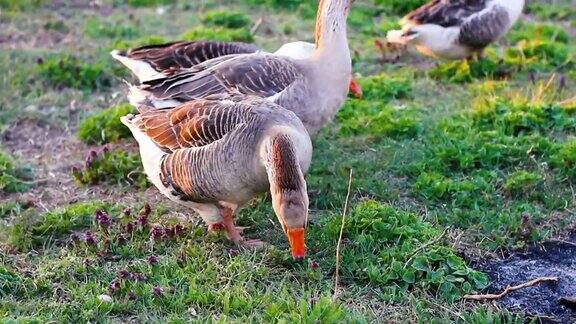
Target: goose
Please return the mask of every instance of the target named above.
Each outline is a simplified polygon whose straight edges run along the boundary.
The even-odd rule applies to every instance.
[[[208,226],[209,231],[225,230],[229,239],[238,244],[259,249],[264,243],[257,240],[246,240],[241,236],[242,229],[234,226],[234,214],[258,193],[270,190],[275,213],[288,239],[293,259],[302,259],[306,252],[304,239],[308,213],[308,197],[304,175],[311,164],[312,146],[310,138],[302,123],[295,114],[263,98],[252,96],[214,96],[188,102],[175,108],[162,110],[144,106],[138,107],[139,114],[121,117],[121,121],[129,128],[138,143],[145,172],[153,184],[168,198],[196,211]]]
[[[351,0],[321,0],[318,9],[315,38],[315,45],[310,56],[304,59],[295,59],[291,57],[261,52],[232,55],[211,59],[179,71],[173,75],[145,82],[141,85],[131,87],[129,98],[131,103],[136,106],[146,104],[158,108],[170,108],[187,101],[222,93],[235,93],[260,96],[285,108],[294,112],[303,122],[309,134],[313,135],[326,123],[332,119],[346,98],[351,78],[351,58],[347,39],[346,22],[350,7]]]
[[[211,59],[234,54],[245,54],[261,52],[258,48],[250,44],[238,42],[204,41],[180,41],[163,44],[150,45],[132,49],[126,51],[114,50],[110,53],[112,57],[126,66],[138,79],[140,83],[167,77],[183,69],[190,68],[195,65]],[[303,41],[297,41],[284,44],[273,54],[300,60],[310,58],[315,48],[315,44]],[[356,98],[363,98],[362,89],[356,80],[352,77],[350,81],[349,92]]]
[[[475,53],[479,59],[487,46],[505,35],[520,17],[525,4],[525,0],[433,0],[405,16],[401,21],[402,30],[393,30],[388,32],[387,37],[388,42],[396,44],[413,45],[417,50],[425,55],[436,58],[452,60],[463,59],[471,59]]]

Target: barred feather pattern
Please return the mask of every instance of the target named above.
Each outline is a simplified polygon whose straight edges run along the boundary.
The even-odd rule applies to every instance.
[[[157,71],[167,75],[172,74],[179,70],[189,68],[200,63],[216,58],[236,54],[245,54],[258,52],[258,48],[250,44],[235,42],[201,41],[193,41],[189,42],[174,42],[165,44],[145,46],[129,50],[125,55],[131,59],[147,62]]]
[[[459,38],[459,42],[474,48],[484,48],[505,34],[511,24],[510,18],[505,8],[498,5],[496,5],[490,10],[477,15],[473,16],[464,23],[461,27]]]
[[[238,93],[263,97],[273,96],[283,91],[297,80],[304,77],[290,58],[261,53],[263,54],[240,55],[234,58],[221,62],[210,68],[206,69],[201,65],[187,72],[183,72],[168,78],[146,82],[146,91],[151,93],[156,99],[172,99],[184,102],[190,100],[201,98],[220,93]]]

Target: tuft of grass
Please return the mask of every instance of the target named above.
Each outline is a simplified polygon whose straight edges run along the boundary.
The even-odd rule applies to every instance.
[[[398,15],[405,15],[409,12],[423,5],[428,1],[425,0],[375,0],[375,3],[381,7],[384,11],[392,13]]]
[[[75,168],[71,171],[73,176],[80,184],[91,185],[95,185],[100,183],[117,184],[127,184],[135,186],[139,188],[144,188],[148,185],[147,178],[143,170],[139,155],[140,154],[127,152],[124,150],[118,149],[110,151],[105,147],[100,153],[95,150],[90,150],[86,157],[83,168]]]
[[[203,23],[207,25],[216,26],[232,29],[235,29],[249,27],[252,23],[252,19],[247,15],[243,13],[226,10],[217,10],[215,11],[210,11],[205,14],[202,20]]]
[[[29,188],[29,184],[25,181],[30,179],[31,175],[30,169],[21,166],[10,156],[0,148],[0,191],[11,192],[20,192],[24,191]]]
[[[469,62],[466,60],[455,61],[441,64],[436,67],[429,70],[428,75],[432,78],[446,82],[457,83],[462,83],[471,82],[476,79],[491,78],[501,78],[507,76],[510,72],[506,67],[490,58],[485,58]]]
[[[549,70],[555,68],[569,67],[573,65],[573,55],[567,45],[559,42],[551,42],[547,40],[536,39],[527,41],[523,40],[517,43],[515,47],[508,48],[505,53],[504,61],[509,65],[513,65],[531,69],[534,70]]]
[[[234,41],[251,43],[255,40],[253,36],[248,29],[244,28],[233,29],[220,27],[210,27],[198,26],[182,34],[181,38],[189,40],[215,40],[229,42]]]
[[[78,137],[84,142],[88,144],[104,144],[114,142],[124,138],[129,138],[131,134],[130,130],[120,122],[120,117],[127,115],[133,111],[133,107],[129,104],[125,104],[108,108],[87,118],[79,124]]]
[[[507,39],[509,39],[512,44],[516,44],[523,40],[528,41],[536,39],[540,40],[544,40],[548,42],[558,42],[567,44],[569,40],[569,36],[565,29],[557,25],[542,23],[537,23],[539,24],[519,22],[517,26],[507,35]]]
[[[563,174],[573,179],[576,179],[576,140],[572,140],[562,144],[556,154],[552,155],[550,158],[550,164]]]
[[[68,87],[92,91],[111,86],[112,79],[104,64],[84,61],[70,55],[65,54],[58,57],[50,57],[39,64],[37,69],[39,75],[46,84],[52,87],[57,88]]]
[[[165,5],[169,5],[174,3],[174,0],[124,0],[127,5],[134,7],[148,7]]]
[[[408,77],[400,76],[392,76],[388,74],[382,73],[380,74],[360,79],[359,83],[363,91],[364,98],[368,101],[388,100],[409,98],[412,91],[412,85]]]
[[[96,210],[105,208],[107,206],[99,202],[88,202],[75,204],[39,215],[33,210],[28,210],[17,215],[13,219],[10,225],[5,228],[0,232],[0,236],[7,245],[19,251],[26,251],[35,248],[45,247],[54,243],[55,240],[60,240],[73,231],[89,227],[92,221],[92,216]]]
[[[507,192],[512,195],[520,195],[527,196],[531,194],[536,190],[538,186],[542,184],[543,178],[541,174],[524,170],[523,170],[512,173],[508,176],[505,182],[504,187]]]
[[[413,109],[409,109],[401,107],[394,108],[376,101],[358,100],[354,99],[348,101],[340,110],[336,117],[339,123],[339,133],[343,136],[356,136],[360,135],[367,136],[374,140],[382,139],[383,137],[402,138],[412,138],[417,136],[421,129],[420,121],[416,118],[417,112]]]
[[[138,30],[132,26],[119,25],[116,23],[105,22],[94,18],[90,18],[86,23],[84,29],[84,34],[92,38],[108,38],[115,39],[119,38],[124,39],[129,38],[134,38],[138,36]]]
[[[452,249],[439,243],[431,242],[441,235],[440,231],[430,224],[423,221],[416,215],[398,210],[374,201],[366,201],[359,204],[352,210],[344,228],[344,243],[341,256],[341,270],[343,279],[362,283],[368,283],[380,287],[389,300],[400,300],[405,297],[407,291],[416,287],[430,290],[445,299],[453,301],[459,298],[462,294],[485,288],[488,282],[485,275],[468,267],[462,258],[458,257]],[[339,232],[340,217],[333,217],[320,227],[322,233],[313,233],[321,237],[314,237],[314,244],[333,244]],[[428,244],[425,249],[419,250],[424,244]]]
[[[44,4],[44,0],[0,0],[0,8],[5,9],[9,11],[23,11],[28,10],[35,9],[43,5]]]

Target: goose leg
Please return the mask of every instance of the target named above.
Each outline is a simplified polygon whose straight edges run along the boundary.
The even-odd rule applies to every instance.
[[[223,219],[222,223],[229,239],[235,243],[241,245],[251,248],[258,249],[265,247],[265,243],[259,240],[246,240],[241,236],[241,232],[246,228],[242,227],[236,227],[234,223],[234,214],[231,208],[224,207],[220,207],[221,214]]]

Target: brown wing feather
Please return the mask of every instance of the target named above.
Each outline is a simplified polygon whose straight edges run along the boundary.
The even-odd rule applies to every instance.
[[[435,24],[444,27],[458,26],[469,17],[473,14],[478,12],[485,8],[487,0],[433,0],[405,16],[403,20],[415,24]]]
[[[126,54],[127,57],[136,60],[144,61],[150,64],[156,71],[168,74],[170,74],[181,69],[189,68],[197,64],[219,57],[236,54],[256,53],[258,50],[255,46],[248,44],[235,42],[201,41],[181,42],[175,42],[157,45],[146,46],[129,50]]]
[[[196,100],[172,109],[164,110],[151,110],[139,115],[136,122],[139,129],[147,135],[156,144],[163,149],[173,152],[183,148],[198,147],[208,145],[220,139],[240,124],[246,122],[250,113],[249,109],[235,104],[231,101],[209,100]]]
[[[213,60],[205,62],[210,68],[203,69],[203,63],[189,71],[180,73],[170,77],[146,82],[144,88],[158,99],[171,99],[186,101],[221,93],[238,93],[263,97],[269,97],[283,91],[297,80],[302,75],[292,60],[270,54],[250,54],[238,56],[211,66],[210,65]]]

